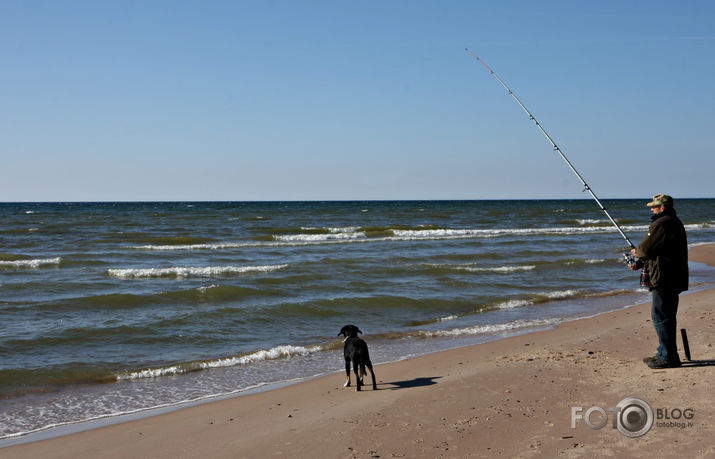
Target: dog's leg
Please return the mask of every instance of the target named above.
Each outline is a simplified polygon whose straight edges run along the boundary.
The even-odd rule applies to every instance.
[[[345,384],[344,383],[344,387],[348,387],[351,385],[350,374],[350,360],[346,359],[346,364],[345,362],[347,380]]]
[[[372,364],[369,360],[366,364],[366,365],[370,372],[371,373],[372,383],[373,390],[377,390],[376,382]]]
[[[357,359],[353,359],[353,368],[356,378],[356,387],[357,391],[360,391],[363,384],[362,379],[360,375],[360,367],[359,363]]]

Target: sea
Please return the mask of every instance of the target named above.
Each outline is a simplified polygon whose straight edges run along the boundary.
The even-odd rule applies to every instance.
[[[344,371],[341,337],[336,336],[343,325],[356,324],[364,333],[379,380],[379,364],[554,327],[560,323],[649,301],[649,293],[639,286],[639,274],[626,268],[622,255],[630,248],[593,200],[407,201],[0,203],[0,443],[65,426],[178,407]],[[677,199],[676,210],[686,227],[690,246],[715,241],[715,199]],[[602,200],[606,208],[636,245],[646,234],[651,216],[645,199]],[[691,261],[690,291],[713,287],[715,269]]]

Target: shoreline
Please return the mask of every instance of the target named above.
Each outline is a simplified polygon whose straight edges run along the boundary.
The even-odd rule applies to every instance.
[[[653,352],[658,342],[649,320],[649,303],[566,322],[554,328],[374,366],[380,391],[374,392],[368,387],[360,393],[342,387],[344,374],[334,373],[287,385],[174,408],[165,414],[140,413],[136,419],[44,440],[35,439],[0,449],[0,457],[84,457],[171,456],[251,457],[273,455],[314,456],[317,447],[329,457],[414,456],[545,455],[620,454],[648,451],[664,454],[702,456],[715,453],[707,440],[713,427],[712,408],[707,381],[715,361],[712,345],[715,326],[711,309],[715,288],[682,295],[678,328],[688,328],[692,357],[699,362],[680,369],[650,370],[640,360]],[[629,438],[610,428],[594,430],[582,423],[575,429],[570,428],[572,406],[614,406],[627,396],[640,396],[656,407],[682,410],[696,402],[694,426],[688,430],[656,426],[642,438]],[[714,265],[715,244],[691,246],[689,260]],[[517,432],[521,435],[502,445]],[[678,387],[689,387],[687,392],[678,391]]]

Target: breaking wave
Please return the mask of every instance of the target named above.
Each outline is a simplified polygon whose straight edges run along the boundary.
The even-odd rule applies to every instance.
[[[563,320],[554,318],[554,319],[517,320],[506,323],[496,324],[478,325],[470,327],[450,329],[451,330],[431,331],[427,331],[423,332],[424,336],[430,337],[451,336],[477,335],[482,334],[503,332],[532,327],[542,327],[558,325]]]
[[[286,234],[273,234],[268,241],[244,241],[186,244],[154,244],[130,246],[131,249],[159,251],[200,250],[217,250],[272,246],[305,246],[309,245],[372,242],[417,241],[481,238],[490,238],[516,236],[538,236],[596,234],[615,232],[614,226],[598,226],[518,228],[467,229],[429,228],[397,229],[389,227],[361,228],[355,227],[300,227],[306,233]],[[646,232],[648,225],[621,226],[624,231],[633,232]],[[686,230],[693,231],[712,228],[711,223],[685,225]]]
[[[266,350],[259,350],[248,354],[224,358],[160,367],[120,373],[116,375],[117,381],[122,381],[162,377],[215,368],[229,367],[241,365],[246,365],[269,360],[288,359],[299,356],[305,356],[323,350],[322,346],[305,346],[282,345]]]
[[[287,264],[279,265],[253,266],[224,266],[202,267],[181,267],[159,268],[129,269],[108,269],[108,274],[113,277],[124,278],[145,278],[168,277],[208,277],[232,274],[240,274],[256,272],[269,272],[286,268]]]
[[[335,233],[321,234],[301,234],[291,235],[273,236],[275,240],[285,242],[317,242],[341,240],[347,240],[362,239],[367,237],[364,232],[333,232]]]
[[[62,257],[53,257],[55,258],[41,259],[29,259],[6,261],[0,261],[0,268],[30,268],[34,269],[38,268],[42,266],[53,265],[57,265],[61,263]]]

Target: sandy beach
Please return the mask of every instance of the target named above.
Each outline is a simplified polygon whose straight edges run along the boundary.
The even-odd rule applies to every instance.
[[[301,457],[371,458],[410,457],[586,457],[605,456],[628,457],[715,457],[715,414],[711,380],[715,366],[715,312],[715,289],[681,295],[678,326],[687,329],[692,359],[679,369],[651,370],[641,360],[655,353],[657,338],[650,322],[650,303],[562,324],[554,329],[375,366],[379,390],[343,388],[344,374],[338,373],[277,389],[199,405],[167,413],[63,436],[0,449],[1,458],[152,457],[210,457],[214,458]],[[632,439],[613,427],[611,408],[630,396],[645,400],[653,409],[653,426],[646,434]],[[601,407],[609,417],[601,429],[590,428],[582,418],[572,428],[572,411],[583,414],[593,406]],[[692,247],[689,260],[715,264],[715,244]],[[591,417],[592,424],[601,424],[598,412]],[[679,339],[680,358],[685,356]]]

